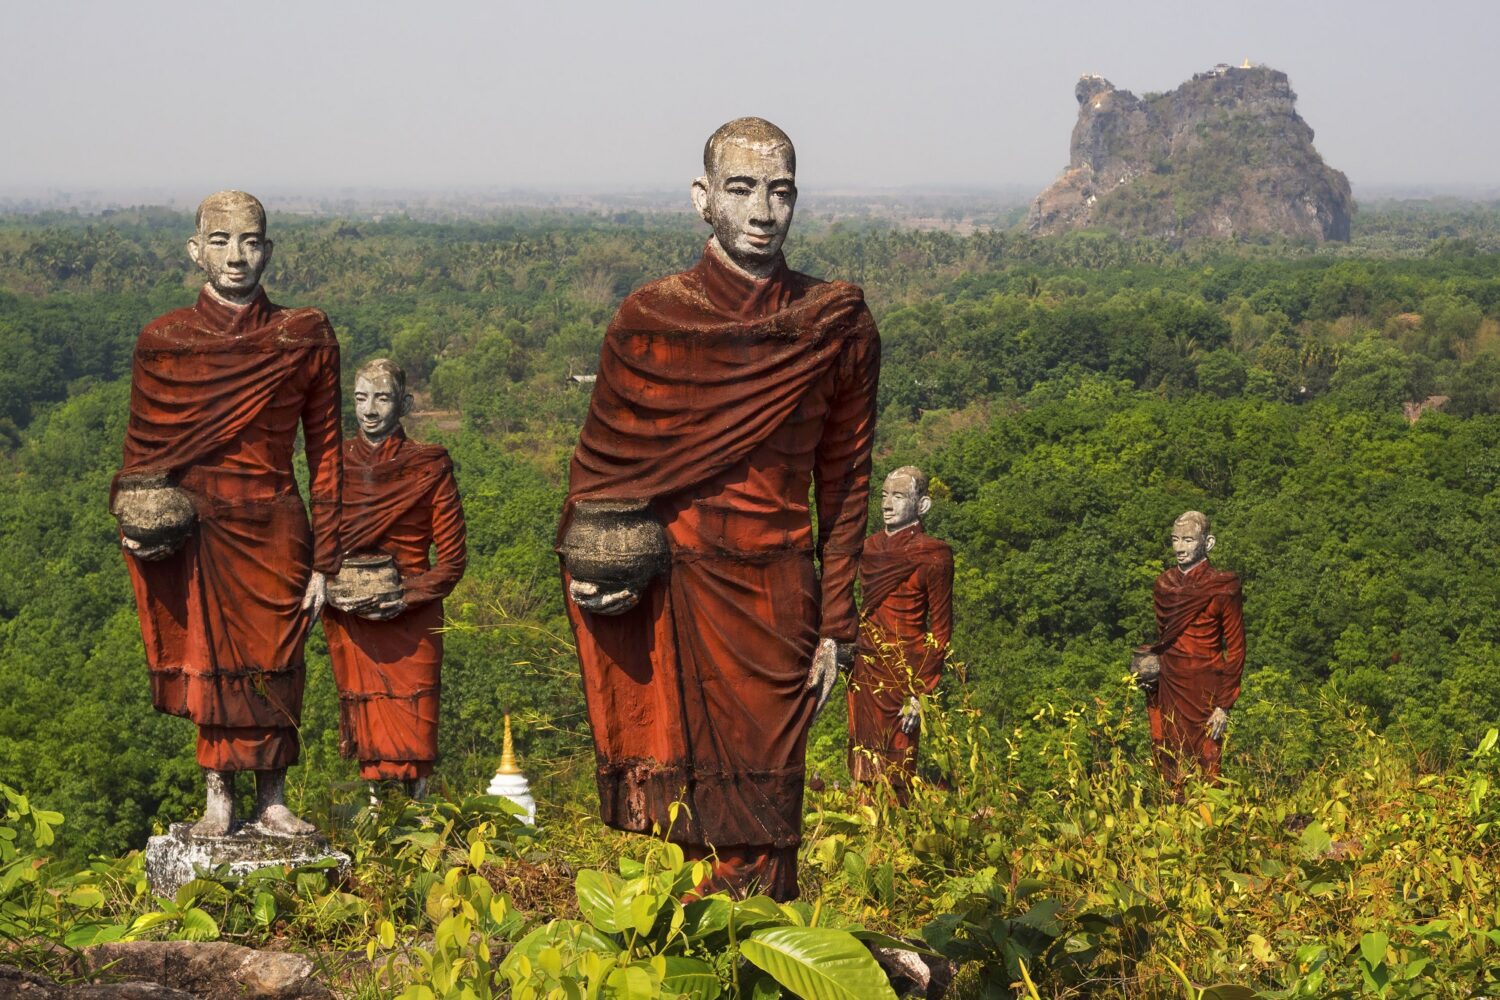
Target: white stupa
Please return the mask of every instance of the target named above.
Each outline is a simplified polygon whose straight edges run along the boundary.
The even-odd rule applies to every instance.
[[[507,713],[504,717],[504,729],[502,759],[487,789],[488,794],[506,798],[523,809],[526,823],[535,827],[536,802],[530,793],[529,782],[516,763],[510,721],[510,717]]]

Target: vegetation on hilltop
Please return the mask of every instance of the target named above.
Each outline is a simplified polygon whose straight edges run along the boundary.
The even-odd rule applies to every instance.
[[[969,236],[846,225],[813,227],[789,249],[794,267],[863,283],[885,342],[877,471],[916,462],[934,475],[933,531],[953,542],[957,560],[955,672],[933,709],[929,783],[910,810],[863,806],[847,796],[842,713],[827,712],[812,734],[808,762],[827,788],[810,796],[804,891],[821,919],[909,937],[929,927],[937,950],[998,949],[1002,964],[971,964],[965,989],[1061,996],[1191,996],[1180,979],[1316,994],[1471,995],[1497,963],[1493,755],[1471,756],[1500,718],[1497,485],[1500,463],[1500,215],[1493,206],[1396,207],[1361,214],[1351,247],[1166,245],[1085,233],[1045,240],[1002,232]],[[453,451],[470,526],[470,573],[449,601],[439,783],[453,794],[405,816],[355,818],[364,787],[336,752],[337,705],[320,634],[310,643],[303,762],[292,774],[298,802],[364,860],[356,891],[331,895],[293,873],[285,884],[206,889],[138,932],[186,934],[181,910],[196,905],[222,933],[320,950],[428,939],[462,894],[424,908],[450,868],[509,895],[496,947],[578,903],[565,865],[640,876],[641,851],[592,821],[591,754],[551,545],[565,462],[588,398],[567,376],[591,371],[605,323],[629,288],[694,260],[704,235],[681,219],[568,219],[440,225],[352,220],[277,220],[272,296],[327,309],[342,340],[346,367],[383,352],[407,365],[421,404],[412,431]],[[138,858],[110,861],[202,804],[191,726],[151,711],[135,614],[104,495],[121,453],[131,343],[146,318],[191,301],[194,283],[181,253],[185,217],[145,213],[108,219],[0,219],[0,543],[9,567],[0,607],[0,780],[67,817],[53,840],[24,855],[0,832],[0,912],[66,936],[89,924],[130,928],[163,905],[140,894]],[[1172,516],[1190,507],[1211,513],[1220,542],[1214,558],[1244,579],[1250,667],[1231,731],[1225,789],[1199,789],[1184,807],[1161,802],[1144,766],[1144,727],[1121,684],[1126,650],[1151,630],[1149,593]],[[522,835],[485,803],[461,803],[497,762],[502,712],[514,712],[548,832]],[[486,855],[466,867],[455,853],[483,823]],[[1412,425],[1401,404],[1450,397]],[[40,815],[9,800],[17,829]],[[716,976],[740,968],[715,951]]]

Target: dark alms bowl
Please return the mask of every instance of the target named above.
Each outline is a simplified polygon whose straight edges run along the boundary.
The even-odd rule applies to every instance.
[[[378,603],[400,597],[402,593],[401,579],[393,556],[379,552],[362,552],[345,556],[338,574],[327,580],[327,599],[339,609],[360,605],[372,599]]]
[[[583,500],[575,503],[572,518],[560,548],[568,572],[576,580],[613,588],[641,589],[668,565],[668,546],[663,526],[651,512],[649,501]]]
[[[197,519],[190,494],[178,486],[166,474],[138,474],[120,476],[110,511],[117,519],[121,531],[124,536],[144,546],[178,545],[192,532]]]

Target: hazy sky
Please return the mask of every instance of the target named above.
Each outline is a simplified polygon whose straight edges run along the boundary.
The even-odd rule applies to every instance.
[[[1215,63],[1249,59],[1287,71],[1321,154],[1359,189],[1397,184],[1500,186],[1500,120],[1493,76],[1500,21],[1498,0],[1324,0],[987,2],[950,0],[831,2],[505,2],[501,0],[209,3],[180,0],[6,0],[0,66],[0,188],[294,189],[492,187],[676,188],[692,180],[705,135],[726,119],[754,113],[777,121],[797,142],[801,189],[1042,185],[1066,165],[1077,76],[1091,70],[1136,93],[1167,89]]]

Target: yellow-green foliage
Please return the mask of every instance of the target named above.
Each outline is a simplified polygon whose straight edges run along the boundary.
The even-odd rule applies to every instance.
[[[1402,746],[1369,730],[1359,713],[1334,702],[1310,708],[1308,722],[1329,729],[1338,752],[1297,782],[1191,783],[1178,803],[1132,751],[1134,694],[1124,687],[1085,708],[1044,712],[1008,733],[992,734],[961,694],[948,712],[928,706],[924,774],[906,808],[881,791],[833,789],[809,793],[801,903],[779,907],[768,899],[679,901],[703,873],[672,844],[620,837],[580,818],[579,803],[544,804],[542,831],[522,827],[504,804],[488,797],[367,809],[339,838],[357,862],[350,885],[330,887],[326,872],[273,870],[239,881],[209,875],[167,901],[146,893],[138,854],[75,871],[43,859],[56,817],[7,787],[0,844],[0,933],[33,946],[19,955],[45,967],[48,941],[75,947],[97,941],[160,936],[270,942],[323,954],[328,976],[360,996],[441,997],[712,996],[882,996],[859,941],[892,944],[886,934],[961,963],[951,996],[1176,997],[1477,996],[1500,985],[1500,851],[1495,834],[1500,805],[1490,788],[1500,764],[1493,730],[1460,767],[1425,774]],[[557,883],[551,910],[522,910],[512,892],[526,873]],[[1023,754],[1042,754],[1050,780],[1028,795],[1013,777]],[[569,857],[619,870],[552,868]],[[846,963],[840,977],[816,972],[834,959]],[[363,960],[329,961],[333,952],[363,952]]]

